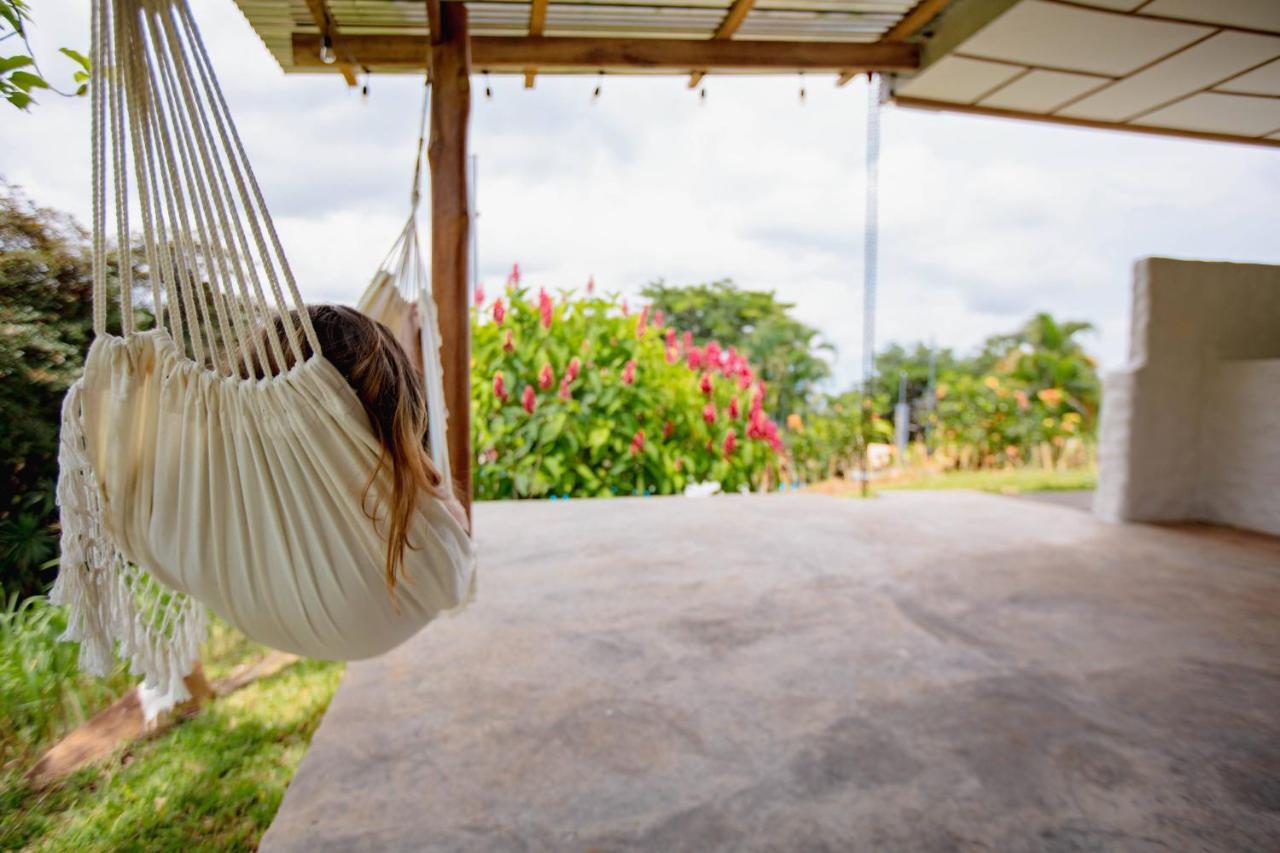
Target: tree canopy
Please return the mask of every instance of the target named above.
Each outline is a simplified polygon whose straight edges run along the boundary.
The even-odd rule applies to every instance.
[[[700,342],[716,341],[723,347],[735,347],[756,365],[769,390],[766,402],[775,418],[784,419],[793,412],[803,408],[819,382],[830,375],[831,367],[823,355],[834,350],[818,331],[791,316],[792,304],[779,301],[774,292],[741,290],[729,278],[708,283],[674,287],[660,280],[647,285],[642,292],[655,311],[662,310],[671,326],[690,332]]]

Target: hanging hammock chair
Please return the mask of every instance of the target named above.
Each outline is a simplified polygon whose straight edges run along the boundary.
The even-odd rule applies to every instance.
[[[67,638],[79,641],[81,666],[105,674],[116,652],[131,662],[157,708],[188,698],[183,678],[196,662],[208,607],[255,641],[307,656],[347,660],[376,655],[404,641],[438,614],[467,602],[474,586],[474,557],[469,534],[436,495],[420,493],[399,582],[390,593],[384,577],[385,529],[367,515],[366,487],[382,450],[356,394],[322,352],[186,0],[92,0],[93,303],[95,336],[81,378],[63,404],[59,490],[63,551],[53,599],[69,607]],[[426,288],[412,214],[410,224],[371,287],[365,308],[385,322],[407,314],[390,296],[416,307],[429,408],[431,456],[442,466],[447,458],[434,307]],[[107,238],[109,209],[118,247],[128,247],[134,204],[141,223],[155,329],[137,329],[130,264],[119,264],[120,330],[108,331]]]

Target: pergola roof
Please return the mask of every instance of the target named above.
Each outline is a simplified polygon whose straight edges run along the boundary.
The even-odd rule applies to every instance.
[[[891,100],[903,105],[1280,146],[1280,0],[819,0],[466,0],[474,70],[523,74],[529,86],[537,73],[687,73],[694,85],[706,72],[831,72],[843,83],[862,70],[887,74]],[[425,0],[235,0],[285,72],[342,72],[352,84],[358,71],[419,72],[425,67],[430,31]],[[328,34],[339,62],[328,66],[320,61],[321,41]]]
[[[905,105],[963,110],[1086,125],[1280,145],[1280,0],[1008,0],[958,5],[940,21],[934,38],[925,44],[920,73],[893,81],[893,99]],[[990,19],[980,20],[979,6],[985,6]],[[964,20],[968,6],[975,20]]]

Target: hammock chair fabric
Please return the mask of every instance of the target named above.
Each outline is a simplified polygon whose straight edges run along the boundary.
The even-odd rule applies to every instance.
[[[64,402],[60,456],[61,566],[52,597],[69,608],[67,639],[79,640],[82,667],[105,673],[115,652],[128,659],[160,707],[187,698],[183,679],[197,659],[207,607],[254,640],[315,658],[354,659],[379,654],[408,638],[438,614],[467,602],[473,589],[474,556],[469,535],[437,496],[420,494],[399,584],[389,593],[384,577],[385,527],[373,522],[381,482],[365,493],[381,451],[358,398],[337,369],[325,359],[185,0],[94,0],[92,26],[94,340],[81,378]],[[155,329],[138,330],[130,264],[119,268],[120,333],[107,331],[107,211],[112,209],[117,245],[127,247],[135,208],[141,223]],[[444,409],[430,410],[432,456],[444,458]],[[416,283],[422,328],[435,328],[431,299]],[[397,283],[385,269],[386,287]]]

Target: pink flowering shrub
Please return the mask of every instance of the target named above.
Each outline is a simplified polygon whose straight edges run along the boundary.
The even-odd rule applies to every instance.
[[[664,326],[661,314],[588,291],[585,295],[523,289],[515,272],[493,302],[478,302],[473,310],[472,406],[476,460],[475,492],[478,499],[680,493],[688,483],[718,479],[727,491],[776,481],[784,453],[779,430],[763,411],[764,390],[744,356],[710,341],[699,347],[690,336]]]

